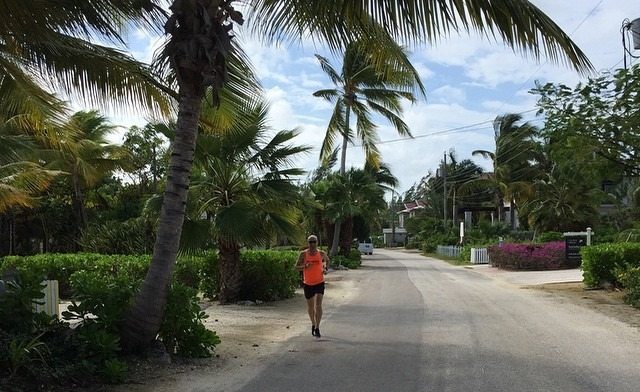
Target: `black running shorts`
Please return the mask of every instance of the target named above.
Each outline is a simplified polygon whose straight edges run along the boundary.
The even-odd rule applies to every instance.
[[[315,285],[310,285],[304,284],[303,288],[304,290],[304,294],[306,299],[311,299],[314,295],[319,294],[324,294],[325,287],[325,283],[323,281],[322,283]]]

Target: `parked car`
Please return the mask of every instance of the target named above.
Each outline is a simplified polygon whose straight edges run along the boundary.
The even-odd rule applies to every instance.
[[[358,250],[359,250],[361,254],[365,254],[372,255],[374,247],[372,242],[362,242],[358,244]]]

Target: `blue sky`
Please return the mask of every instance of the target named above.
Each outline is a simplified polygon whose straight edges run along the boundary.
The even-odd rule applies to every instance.
[[[580,81],[580,75],[565,66],[552,64],[543,59],[539,62],[515,53],[501,43],[483,39],[473,34],[444,38],[434,46],[425,45],[411,48],[413,63],[419,71],[427,90],[427,98],[413,105],[406,105],[404,118],[416,138],[393,142],[398,136],[390,126],[381,120],[379,126],[380,149],[383,161],[389,164],[400,181],[397,191],[404,191],[430,171],[434,172],[444,152],[454,149],[459,159],[471,158],[471,151],[478,149],[494,150],[492,121],[498,115],[510,112],[525,112],[535,108],[536,97],[528,93],[535,81],[563,83],[572,86]],[[321,71],[313,53],[331,57],[327,50],[310,44],[267,47],[240,31],[242,42],[253,63],[270,103],[271,126],[277,129],[299,128],[301,133],[296,142],[313,146],[313,152],[299,161],[301,167],[311,171],[317,165],[319,150],[331,111],[331,104],[311,95],[315,90],[331,87],[330,81]],[[620,30],[622,20],[640,18],[639,0],[533,0],[532,2],[559,24],[585,52],[598,71],[622,67],[623,53]],[[149,61],[153,51],[158,45],[158,37],[139,31],[130,36],[130,50],[139,59]],[[365,160],[358,147],[350,147],[347,154],[347,166],[361,167]],[[126,126],[145,123],[145,119],[132,115],[112,116],[114,124]],[[529,111],[525,116],[538,126],[542,121]],[[474,157],[476,162],[488,169],[490,163]],[[334,67],[339,68],[340,61],[333,59]],[[453,129],[458,131],[431,134]]]

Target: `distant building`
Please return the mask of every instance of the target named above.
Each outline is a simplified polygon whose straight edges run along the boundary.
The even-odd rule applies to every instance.
[[[404,228],[405,218],[410,218],[415,216],[417,211],[426,208],[426,204],[420,200],[415,201],[407,202],[403,203],[404,210],[396,212],[398,216],[399,221],[398,225],[391,228],[383,228],[383,243],[387,246],[391,246],[404,245],[407,240],[407,230]]]

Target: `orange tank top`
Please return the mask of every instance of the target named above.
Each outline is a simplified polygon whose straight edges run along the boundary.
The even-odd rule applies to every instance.
[[[323,260],[322,255],[319,250],[312,256],[307,249],[304,253],[304,262],[312,264],[307,268],[303,269],[303,280],[304,284],[309,285],[316,285],[324,282],[323,266],[322,264]]]

